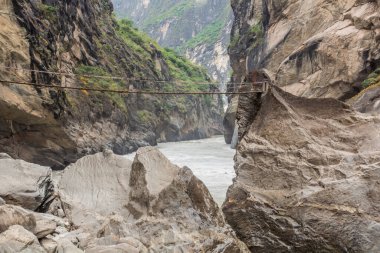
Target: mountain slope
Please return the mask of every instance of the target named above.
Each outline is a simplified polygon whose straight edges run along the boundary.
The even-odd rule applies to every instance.
[[[232,21],[232,14],[229,0],[223,0],[219,1],[213,0],[162,0],[140,1],[134,0],[130,1],[118,0],[113,0],[116,12],[119,17],[127,17],[133,20],[137,26],[154,38],[163,46],[172,48],[186,56],[194,62],[198,63],[207,68],[211,74],[213,78],[222,81],[227,81],[229,69],[229,61],[227,53],[227,49]]]
[[[210,82],[205,71],[173,53],[160,47],[146,36],[139,32],[127,21],[117,23],[112,16],[112,4],[108,1],[101,0],[67,2],[57,1],[47,3],[21,0],[3,2],[1,8],[12,15],[0,15],[2,27],[0,33],[8,35],[0,37],[1,64],[14,69],[0,68],[0,77],[4,80],[22,81],[60,86],[123,89],[130,87],[147,90],[178,90],[187,91],[215,89],[215,87],[206,87],[193,84],[194,81]],[[65,91],[53,89],[40,89],[14,84],[10,85],[2,84],[0,96],[0,152],[5,152],[32,162],[60,168],[86,154],[96,152],[106,147],[110,148],[120,155],[145,145],[154,144],[158,141],[173,141],[206,137],[220,132],[221,104],[218,96],[181,96],[123,95],[81,91]],[[65,76],[42,72],[21,71],[20,68],[42,71],[57,71],[70,74]],[[109,76],[120,76],[123,80],[110,79]],[[90,77],[84,75],[107,76],[109,78]],[[177,80],[187,81],[185,83],[173,83]],[[154,82],[154,80],[168,80],[168,82]]]

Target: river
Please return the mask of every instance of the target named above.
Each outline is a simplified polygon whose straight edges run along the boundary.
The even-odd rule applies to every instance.
[[[217,136],[212,138],[200,140],[189,141],[170,143],[160,143],[158,146],[159,150],[172,162],[180,167],[185,166],[189,167],[198,178],[203,181],[208,188],[214,199],[220,206],[225,199],[226,194],[228,187],[232,184],[232,180],[235,176],[233,159],[235,151],[230,148],[230,146],[225,144],[223,136]],[[134,154],[131,154],[126,157],[133,159]]]

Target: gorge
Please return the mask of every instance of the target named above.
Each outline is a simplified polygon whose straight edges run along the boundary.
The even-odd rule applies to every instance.
[[[108,1],[78,1],[74,2],[52,1],[48,2],[34,1],[16,1],[6,0],[1,2],[1,7],[7,15],[0,16],[4,34],[0,39],[1,60],[0,76],[3,80],[73,87],[93,87],[103,89],[119,89],[131,87],[148,91],[152,90],[175,91],[212,91],[217,89],[216,85],[197,84],[211,81],[205,71],[169,50],[161,48],[152,40],[132,27],[129,21],[116,21],[111,15],[113,10],[112,3]],[[3,83],[0,88],[0,151],[8,153],[13,157],[61,169],[85,155],[98,152],[104,148],[109,148],[119,155],[134,151],[140,146],[154,145],[159,141],[173,141],[202,138],[222,133],[221,119],[223,111],[221,97],[217,95],[193,96],[151,96],[147,94],[132,94],[124,95],[72,90],[40,89],[21,85],[7,85]]]
[[[233,18],[229,0],[157,0],[143,1],[135,0],[129,1],[117,0],[113,0],[116,13],[119,17],[128,18],[132,20],[138,28],[145,32],[157,41],[161,45],[173,49],[185,56],[193,62],[205,67],[212,78],[224,84],[228,82],[230,72],[229,59],[227,51],[230,38],[230,32]]]
[[[200,252],[223,253],[253,252],[348,253],[379,253],[380,246],[380,0],[268,0],[194,1],[168,0],[129,1],[91,0],[59,1],[4,0],[1,4],[0,21],[0,148],[0,252],[128,252]],[[223,31],[232,30],[228,50],[232,72],[230,90],[238,92],[249,90],[250,84],[264,80],[271,84],[267,90],[229,95],[224,121],[220,95],[193,94],[156,96],[156,91],[217,92],[218,88],[204,70],[177,53],[187,56],[195,63],[214,62],[210,56],[221,40],[213,41],[211,47],[201,43],[182,52],[180,44],[189,45],[199,31],[208,34],[212,30],[204,28],[219,21],[219,15],[230,3],[233,11],[223,22]],[[127,95],[87,90],[93,88],[129,89]],[[236,150],[224,150],[223,140],[236,146]],[[214,78],[228,78],[220,75],[211,66],[208,70]],[[183,29],[185,23],[190,23],[193,16],[195,28]],[[55,86],[24,86],[21,82]],[[157,40],[159,44],[137,29],[135,25]],[[154,93],[136,94],[131,92],[142,90]],[[75,91],[55,87],[78,87]],[[118,17],[130,17],[136,23]],[[200,55],[194,59],[190,51]],[[206,140],[194,140],[219,135]],[[217,37],[225,42],[227,37]],[[136,150],[134,155],[124,155]],[[174,29],[178,24],[182,31]]]

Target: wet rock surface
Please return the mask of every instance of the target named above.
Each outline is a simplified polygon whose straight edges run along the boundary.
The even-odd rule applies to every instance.
[[[345,104],[333,99],[312,99],[297,97],[278,89],[274,88],[263,97],[257,114],[247,128],[245,119],[237,123],[247,130],[241,137],[237,152],[235,169],[237,176],[227,195],[223,208],[227,221],[235,230],[239,238],[246,243],[252,252],[378,252],[380,233],[379,213],[380,193],[380,118],[358,113]]]
[[[23,245],[15,244],[13,240],[19,240],[37,252],[158,252],[249,252],[244,243],[237,239],[233,231],[225,222],[221,211],[202,182],[193,175],[190,169],[176,167],[155,148],[140,148],[133,162],[107,151],[84,157],[54,177],[55,193],[43,203],[48,213],[38,213],[15,205],[0,205],[0,247],[13,250]]]

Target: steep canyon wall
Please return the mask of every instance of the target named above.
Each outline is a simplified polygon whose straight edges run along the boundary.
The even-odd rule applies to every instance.
[[[112,16],[113,7],[111,1],[41,1],[7,0],[1,2],[1,10],[8,14],[0,15],[1,72],[0,79],[70,87],[89,87],[111,89],[125,89],[132,85],[138,89],[183,90],[215,89],[215,87],[182,86],[177,88],[173,81],[182,80],[190,83],[210,80],[205,71],[173,53],[161,48],[154,42],[133,28],[130,24],[117,22]],[[97,152],[105,148],[111,148],[115,153],[122,154],[135,150],[140,146],[153,145],[158,141],[173,141],[202,138],[221,132],[222,109],[220,96],[181,96],[122,95],[80,91],[65,91],[54,89],[43,89],[3,83],[0,87],[0,150],[20,159],[60,168],[86,154]],[[67,76],[41,72],[30,72],[29,69],[36,71],[68,72]],[[86,77],[86,73],[98,76],[106,76],[106,78]],[[123,81],[111,79],[110,76],[121,76]],[[147,79],[153,81],[127,81],[131,79]],[[168,83],[157,83],[153,80],[168,80]]]

